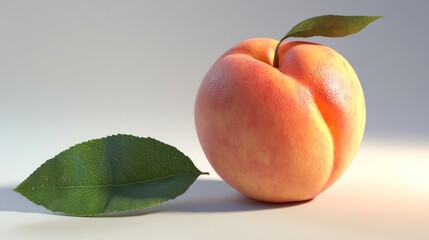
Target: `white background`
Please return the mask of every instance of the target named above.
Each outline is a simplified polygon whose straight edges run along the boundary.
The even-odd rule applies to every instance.
[[[429,82],[427,78],[429,5],[423,1],[193,1],[20,1],[0,1],[0,231],[9,239],[84,237],[91,238],[95,236],[141,238],[151,236],[167,237],[175,234],[180,237],[201,238],[236,236],[258,239],[267,236],[278,238],[340,235],[345,238],[426,239],[429,235],[424,226],[429,220],[429,180],[427,176],[429,156]],[[322,14],[385,15],[358,34],[342,39],[314,38],[310,40],[331,46],[349,60],[360,78],[367,102],[367,127],[362,147],[348,171],[337,183],[313,201],[293,206],[261,204],[247,200],[220,180],[209,165],[199,145],[193,122],[193,106],[199,83],[213,62],[230,47],[243,40],[255,37],[281,38],[293,25],[306,18]],[[135,213],[131,216],[118,218],[73,218],[55,215],[31,203],[11,190],[46,160],[76,143],[117,133],[126,133],[144,137],[150,136],[175,146],[188,155],[201,170],[211,172],[211,177],[196,182],[186,194],[176,200],[156,208]]]

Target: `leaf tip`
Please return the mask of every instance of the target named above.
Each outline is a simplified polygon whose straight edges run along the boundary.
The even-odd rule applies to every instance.
[[[23,186],[22,187],[23,183],[22,183],[18,185],[13,189],[13,191],[18,193],[24,196],[23,191],[22,192],[23,188],[22,190]]]
[[[373,21],[377,20],[384,17],[386,16],[377,15],[373,15],[375,16],[367,16],[373,19],[371,20]]]

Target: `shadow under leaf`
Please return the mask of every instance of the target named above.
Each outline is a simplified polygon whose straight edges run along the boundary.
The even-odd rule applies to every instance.
[[[159,212],[182,212],[205,213],[234,212],[264,210],[268,209],[290,207],[307,203],[312,200],[287,203],[266,203],[250,199],[238,192],[223,181],[219,180],[197,179],[185,193],[177,198],[161,204],[155,207],[136,211],[132,211],[111,213],[100,215],[103,217],[110,217],[133,216],[144,215]]]
[[[175,199],[162,203],[156,207],[132,211],[116,212],[99,215],[99,217],[113,217],[136,216],[151,214],[159,212],[184,212],[202,213],[233,212],[263,210],[277,208],[289,207],[306,203],[310,201],[286,203],[266,203],[253,200],[242,195],[223,181],[219,180],[197,179],[184,194]],[[0,212],[4,211],[30,213],[35,213],[60,215],[62,214],[52,212],[46,209],[42,206],[36,205],[18,193],[13,191],[14,187],[10,186],[0,187]]]

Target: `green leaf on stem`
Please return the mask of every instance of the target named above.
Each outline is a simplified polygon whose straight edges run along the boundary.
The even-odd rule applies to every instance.
[[[313,17],[305,20],[301,22],[296,25],[286,34],[284,38],[291,37],[301,37],[305,38],[314,36],[335,37],[342,37],[359,32],[369,24],[378,19],[382,16],[353,16],[331,15],[325,15],[323,16]]]
[[[142,138],[129,135],[115,135],[78,144],[62,152],[42,165],[14,190],[17,191],[35,203],[43,206],[50,210],[76,216],[90,216],[117,211],[136,210],[155,206],[162,202],[175,198],[184,193],[195,180],[203,173],[196,168],[190,159],[176,148],[151,138]]]
[[[279,42],[275,50],[274,61],[273,66],[278,69],[279,65],[279,58],[278,54],[280,43],[287,38],[292,37],[300,37],[304,38],[316,36],[331,37],[342,37],[359,32],[369,24],[374,21],[382,17],[383,16],[353,16],[331,15],[324,15],[310,18],[300,22],[291,29]]]

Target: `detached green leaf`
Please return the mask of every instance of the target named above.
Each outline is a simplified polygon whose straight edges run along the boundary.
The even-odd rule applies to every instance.
[[[175,198],[184,193],[200,174],[204,174],[195,167],[191,160],[176,148],[151,138],[142,138],[129,135],[116,135],[94,140],[76,145],[62,152],[42,165],[14,190],[17,191],[35,203],[43,206],[52,211],[56,211],[75,216],[91,216],[107,212],[133,210],[141,209],[155,206],[162,202]]]
[[[285,36],[285,38],[290,37],[303,37],[303,38],[315,36],[334,37],[343,37],[358,32],[364,28],[369,24],[378,19],[382,16],[352,16],[330,15],[325,15],[323,16],[313,17],[305,20],[299,23],[292,28]]]

